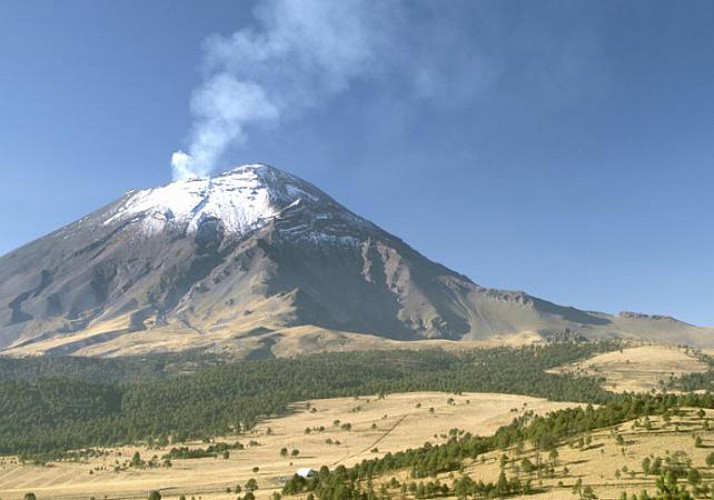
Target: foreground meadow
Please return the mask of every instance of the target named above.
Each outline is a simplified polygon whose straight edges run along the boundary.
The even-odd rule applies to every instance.
[[[150,490],[159,490],[164,498],[192,497],[204,499],[232,499],[236,497],[235,487],[255,478],[258,485],[256,498],[270,498],[273,491],[279,491],[285,479],[293,475],[298,468],[318,468],[322,466],[352,465],[364,459],[423,445],[427,441],[435,443],[447,441],[451,429],[462,429],[475,434],[488,435],[526,410],[542,413],[575,405],[524,396],[476,393],[453,394],[434,392],[392,394],[385,397],[339,398],[295,403],[291,416],[263,421],[248,433],[217,438],[216,442],[241,443],[246,447],[241,450],[230,450],[226,459],[221,453],[216,457],[196,459],[172,459],[170,468],[164,467],[162,458],[173,446],[104,449],[102,455],[75,462],[53,462],[43,465],[19,464],[16,458],[4,458],[0,464],[0,497],[4,500],[21,499],[26,492],[32,491],[41,499],[117,499],[146,498]],[[131,466],[131,460],[137,451],[144,462],[156,457],[157,467]],[[189,443],[189,448],[206,448],[210,443]]]

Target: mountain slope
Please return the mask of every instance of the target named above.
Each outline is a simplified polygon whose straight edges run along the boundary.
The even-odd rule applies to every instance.
[[[403,341],[424,339],[479,340],[525,333],[548,335],[570,329],[589,337],[625,336],[709,345],[710,333],[670,318],[624,314],[622,318],[563,307],[524,294],[483,288],[467,278],[427,259],[397,238],[346,209],[316,187],[296,177],[266,165],[246,165],[211,178],[176,182],[160,188],[127,193],[124,197],[82,219],[0,258],[0,347],[11,353],[85,354],[110,355],[149,351],[216,347],[251,351],[269,355],[301,326],[313,325],[311,345],[360,343],[350,332]]]

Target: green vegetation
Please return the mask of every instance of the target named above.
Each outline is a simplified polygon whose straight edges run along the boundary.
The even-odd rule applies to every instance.
[[[656,457],[650,467],[650,459],[646,458],[643,462],[643,472],[647,475],[651,474],[659,476],[655,480],[656,493],[653,497],[644,489],[639,496],[633,495],[629,498],[624,491],[621,496],[621,500],[691,500],[695,498],[710,498],[712,488],[708,485],[703,484],[701,471],[692,466],[691,460],[685,452],[677,451],[670,456],[664,458]]]
[[[455,435],[445,444],[434,446],[428,443],[418,449],[388,454],[378,459],[366,460],[349,469],[341,466],[332,471],[323,465],[317,477],[306,480],[296,476],[286,483],[283,493],[313,492],[320,499],[343,498],[343,494],[370,499],[369,490],[372,479],[392,471],[409,470],[412,478],[421,479],[459,470],[465,459],[474,459],[487,452],[530,443],[538,451],[552,450],[569,438],[649,415],[662,415],[681,407],[714,408],[714,394],[696,395],[646,394],[636,395],[626,394],[604,404],[596,409],[590,406],[560,410],[543,416],[534,415],[530,412],[514,420],[510,425],[502,427],[491,437],[480,437],[469,434]],[[495,496],[502,497],[530,491],[530,484],[511,481],[502,473],[497,485],[478,484],[463,478],[456,478],[451,486],[441,485],[443,495],[454,494],[463,499],[457,491],[470,495],[487,498]],[[657,458],[642,464],[649,474],[664,474],[673,477],[675,488],[677,478],[687,477],[691,484],[697,483],[698,474],[684,454],[676,453],[662,460]],[[581,486],[577,493],[583,498],[595,498],[591,488],[587,490]],[[664,478],[663,488],[672,488],[672,479]],[[557,461],[557,454],[548,454],[550,460]]]
[[[4,418],[0,430],[0,454],[18,454],[43,459],[62,458],[64,450],[123,444],[142,441],[167,443],[169,434],[175,443],[249,429],[263,416],[285,414],[288,403],[309,399],[416,391],[441,391],[455,393],[467,391],[497,392],[537,396],[558,400],[600,403],[613,399],[613,395],[601,389],[597,379],[544,373],[544,370],[620,347],[615,341],[594,343],[570,343],[518,348],[501,348],[456,352],[438,350],[319,354],[292,359],[226,363],[210,366],[190,375],[166,378],[176,365],[189,366],[188,358],[165,356],[155,359],[114,361],[76,358],[12,360],[0,359],[1,372],[12,377],[0,380],[0,413]],[[104,369],[112,370],[105,362],[116,363],[119,375],[100,374]],[[149,373],[144,381],[138,383],[136,374]],[[37,367],[40,377],[28,376]],[[204,366],[213,362],[203,357]],[[99,382],[89,382],[96,375]]]
[[[706,372],[696,373],[689,373],[675,378],[671,377],[666,381],[661,379],[660,384],[663,388],[679,390],[686,392],[703,391],[714,391],[714,356],[703,353],[701,350],[682,345],[680,348],[690,355],[707,364],[709,368]]]
[[[101,384],[123,384],[164,378],[193,373],[207,367],[219,365],[227,361],[225,356],[191,351],[177,353],[156,354],[151,356],[133,356],[114,358],[59,357],[43,356],[20,358],[0,357],[0,380],[33,380],[51,378],[63,378]]]
[[[714,357],[704,354],[700,350],[688,349],[687,352],[703,362],[707,363],[709,367],[708,371],[701,373],[694,373],[686,374],[676,379],[671,380],[667,385],[671,388],[682,390],[688,392],[703,390],[710,391],[714,391]]]
[[[226,456],[227,452],[229,455],[229,450],[241,450],[245,447],[239,442],[231,444],[220,442],[209,446],[205,449],[201,448],[175,447],[170,449],[169,453],[165,454],[162,458],[171,460],[176,459],[197,459],[211,457],[216,457],[220,455],[228,459],[230,455]]]

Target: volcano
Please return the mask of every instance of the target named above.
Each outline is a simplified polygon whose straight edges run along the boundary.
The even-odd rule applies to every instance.
[[[705,346],[714,344],[712,332],[669,317],[624,313],[617,316],[560,306],[522,292],[489,289],[423,256],[400,239],[352,212],[312,184],[274,167],[260,164],[240,166],[212,177],[178,181],[158,188],[129,192],[118,200],[61,229],[0,257],[0,348],[4,354],[63,354],[107,356],[193,349],[230,350],[253,356],[292,354],[319,349],[371,348],[425,340],[462,342],[487,340],[622,337]]]

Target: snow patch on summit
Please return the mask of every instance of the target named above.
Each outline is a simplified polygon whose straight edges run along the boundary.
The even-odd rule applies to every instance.
[[[232,170],[218,176],[177,181],[161,187],[134,192],[120,207],[117,212],[104,222],[105,225],[136,219],[146,233],[153,234],[164,230],[168,224],[186,228],[190,232],[195,232],[204,220],[212,218],[220,219],[226,233],[243,234],[263,226],[291,204],[303,197],[314,199],[314,195],[307,193],[297,185],[290,186],[288,199],[280,199],[265,179],[266,170],[272,168],[262,165],[246,165]]]

